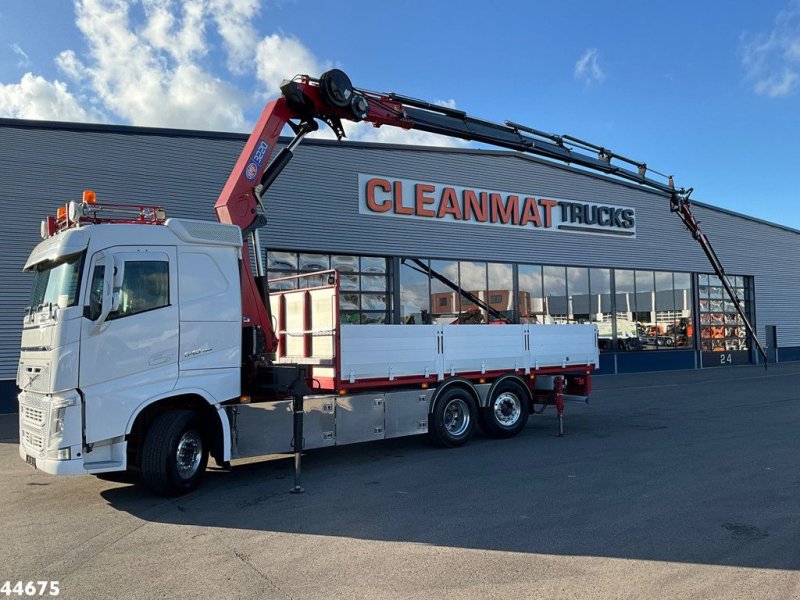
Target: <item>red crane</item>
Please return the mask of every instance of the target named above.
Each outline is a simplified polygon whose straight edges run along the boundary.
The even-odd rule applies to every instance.
[[[345,136],[342,119],[358,122],[365,121],[377,127],[385,125],[429,132],[492,145],[544,157],[617,177],[663,193],[670,198],[670,209],[677,214],[700,245],[766,363],[766,353],[753,329],[717,255],[692,212],[690,198],[692,188],[675,188],[673,179],[648,168],[646,163],[632,160],[602,147],[568,135],[557,135],[534,129],[509,121],[500,124],[471,117],[462,111],[391,93],[381,93],[355,88],[346,73],[334,68],[317,79],[301,74],[281,86],[282,95],[265,107],[229,177],[215,205],[218,221],[239,225],[245,237],[266,224],[266,218],[260,210],[265,192],[293,156],[293,152],[305,135],[318,129],[317,119],[327,123],[340,140]],[[265,337],[264,350],[268,355],[274,352],[277,343],[268,308],[250,267],[249,250],[245,244],[241,266],[243,325],[262,331]],[[295,138],[270,161],[281,132],[286,124],[295,132]]]

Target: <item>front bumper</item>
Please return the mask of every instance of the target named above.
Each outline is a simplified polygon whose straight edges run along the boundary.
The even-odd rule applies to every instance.
[[[21,443],[19,449],[19,455],[22,460],[26,460],[28,456],[34,456],[36,463],[36,469],[52,475],[84,475],[90,473],[84,466],[84,462],[82,458],[66,460],[61,460],[51,459],[29,454]]]

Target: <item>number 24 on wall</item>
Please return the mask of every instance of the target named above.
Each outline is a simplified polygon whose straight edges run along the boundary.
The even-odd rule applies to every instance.
[[[732,355],[729,353],[724,353],[720,355],[720,365],[732,364]]]

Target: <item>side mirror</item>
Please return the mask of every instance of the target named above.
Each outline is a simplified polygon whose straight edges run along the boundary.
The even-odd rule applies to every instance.
[[[104,280],[102,298],[102,309],[95,323],[92,333],[95,334],[99,332],[102,326],[114,308],[114,298],[116,297],[118,305],[118,293],[114,293],[114,262],[109,256],[105,262]]]

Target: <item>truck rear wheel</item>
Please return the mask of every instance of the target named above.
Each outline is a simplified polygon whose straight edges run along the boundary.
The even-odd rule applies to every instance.
[[[502,381],[492,392],[487,407],[482,409],[482,418],[481,422],[482,428],[487,435],[498,438],[510,438],[519,433],[526,425],[530,411],[530,404],[527,392],[520,384],[514,381]]]
[[[477,416],[477,406],[472,396],[464,387],[451,387],[443,392],[436,400],[433,411],[430,417],[431,423],[429,430],[433,442],[437,445],[444,447],[455,447],[460,446],[467,442],[473,430]]]
[[[154,493],[164,496],[174,496],[188,493],[198,486],[202,478],[208,462],[208,447],[203,437],[198,414],[188,410],[173,410],[164,413],[155,420],[147,431],[142,451],[142,476],[145,483]]]

